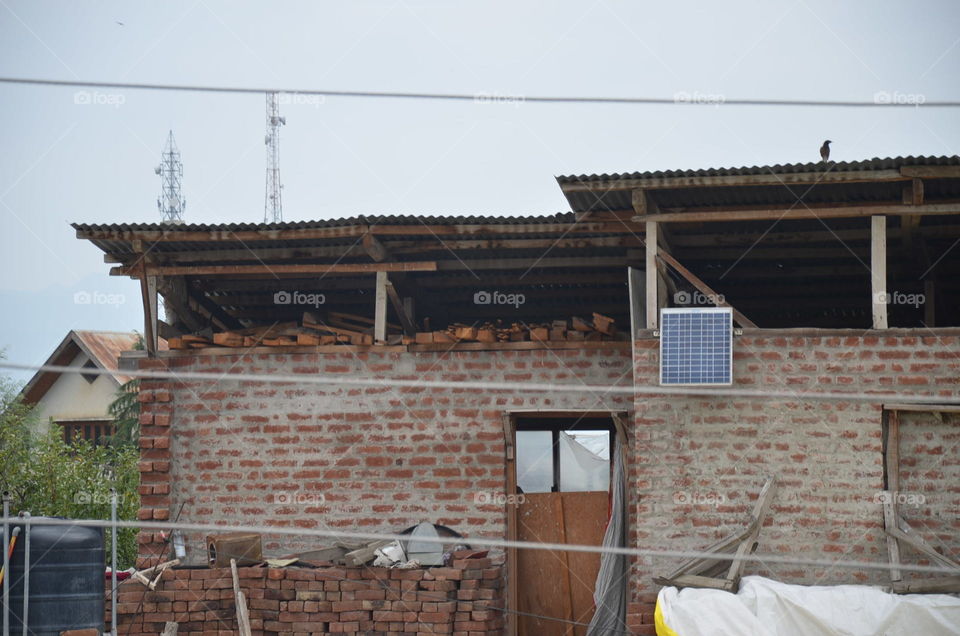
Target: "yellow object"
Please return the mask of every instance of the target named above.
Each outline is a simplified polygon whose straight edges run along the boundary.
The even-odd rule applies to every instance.
[[[662,614],[660,601],[658,597],[654,615],[656,632],[657,636],[679,636],[675,631],[668,626],[666,624]]]

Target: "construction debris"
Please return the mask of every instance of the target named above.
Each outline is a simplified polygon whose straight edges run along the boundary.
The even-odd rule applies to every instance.
[[[359,315],[331,311],[322,319],[311,312],[305,312],[301,321],[213,333],[176,336],[167,339],[170,349],[178,350],[217,347],[231,348],[309,346],[345,344],[356,345],[374,345],[373,320]],[[388,322],[386,344],[397,345],[473,342],[483,343],[593,341],[610,340],[618,336],[613,319],[598,313],[593,313],[591,321],[575,316],[568,320],[557,320],[547,323],[504,322],[500,320],[470,325],[455,322],[442,330],[430,330],[429,318],[423,321],[425,329],[412,335],[402,335],[402,327]]]
[[[239,565],[252,565],[262,562],[262,538],[260,534],[235,532],[206,536],[206,543],[208,550],[208,562],[211,567],[227,567],[234,558]]]
[[[155,589],[163,574],[167,569],[180,564],[180,559],[174,559],[133,573],[131,577],[142,583],[152,591]],[[155,573],[155,577],[151,579],[151,578]]]
[[[691,559],[683,563],[675,570],[665,577],[655,577],[653,581],[662,586],[705,588],[737,593],[745,562],[743,557],[754,552],[758,544],[758,536],[773,498],[776,486],[776,477],[770,477],[763,487],[757,500],[748,525],[742,530],[704,549],[705,552],[713,553],[722,558],[699,557]],[[734,552],[736,556],[731,560],[725,556]]]

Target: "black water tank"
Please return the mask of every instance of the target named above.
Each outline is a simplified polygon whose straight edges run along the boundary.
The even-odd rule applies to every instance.
[[[44,518],[38,517],[31,521],[29,577],[28,633],[37,636],[58,636],[64,630],[94,628],[104,631],[104,600],[105,580],[104,537],[102,529],[76,526],[42,525]],[[25,531],[22,520],[10,523],[11,533],[16,526],[20,528],[11,562],[9,610],[11,636],[21,634],[23,612]]]

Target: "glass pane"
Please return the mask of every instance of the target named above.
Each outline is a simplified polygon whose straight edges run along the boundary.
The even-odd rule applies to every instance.
[[[551,431],[517,431],[516,467],[518,487],[525,493],[534,493],[551,492],[553,485],[553,468],[552,435]]]
[[[563,492],[608,491],[610,472],[609,462],[610,452],[610,439],[609,432],[605,430],[595,431],[578,431],[560,432],[560,488]]]

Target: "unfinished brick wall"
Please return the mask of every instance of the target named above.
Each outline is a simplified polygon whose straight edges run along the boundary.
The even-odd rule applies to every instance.
[[[288,353],[174,356],[143,362],[143,368],[223,374],[240,379],[216,383],[143,381],[140,397],[142,404],[141,519],[171,519],[184,503],[181,522],[232,524],[272,524],[285,527],[396,532],[426,519],[465,533],[504,537],[505,507],[485,495],[503,493],[505,482],[504,412],[523,409],[631,410],[631,395],[576,391],[530,393],[463,388],[433,389],[392,386],[390,379],[523,383],[528,382],[633,386],[630,344],[611,343],[602,347],[556,350],[407,353],[388,352]],[[241,378],[248,373],[316,376],[384,378],[383,386],[363,387],[254,383]],[[322,545],[324,541],[275,536],[264,544],[265,552],[274,555]],[[140,536],[142,563],[158,552],[159,534],[144,532]],[[188,536],[189,562],[197,563],[204,557],[198,536]]]
[[[841,399],[680,397],[637,395],[635,402],[631,524],[632,543],[641,547],[667,550],[700,549],[740,528],[768,474],[778,474],[781,478],[770,516],[760,535],[759,553],[827,559],[887,561],[879,496],[882,486],[881,398],[875,404]],[[734,381],[737,388],[796,391],[896,392],[944,397],[960,395],[960,336],[955,329],[921,335],[911,331],[871,332],[821,332],[816,335],[773,334],[737,337],[734,348]],[[937,498],[942,511],[935,525],[944,544],[960,550],[960,521],[958,517],[957,429],[940,425],[925,427],[914,417],[904,431],[905,468],[904,487]],[[791,583],[885,583],[883,571],[749,563],[745,573],[768,575]],[[650,577],[670,571],[678,561],[666,559],[643,559],[634,564],[630,624],[648,632],[657,588]],[[658,386],[658,339],[638,341],[635,374],[638,385]]]
[[[246,596],[252,632],[257,635],[296,634],[356,634],[388,636],[419,633],[476,635],[501,634],[504,623],[503,570],[488,559],[455,560],[449,568],[409,569],[361,568],[288,568],[238,567],[239,586]],[[118,589],[118,633],[133,636],[155,636],[163,631],[166,621],[178,622],[180,636],[206,636],[210,634],[238,634],[231,570],[227,568],[205,569],[168,569],[154,592],[133,579],[123,582]],[[108,596],[106,611],[107,630],[110,629],[111,610]]]

